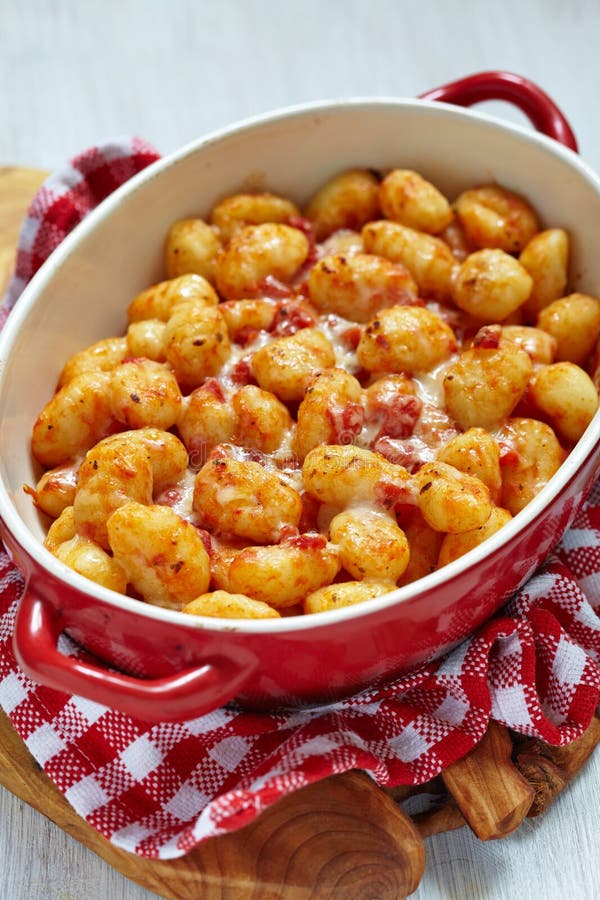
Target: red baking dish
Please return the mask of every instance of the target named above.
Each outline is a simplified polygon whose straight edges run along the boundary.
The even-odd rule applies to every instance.
[[[561,112],[540,88],[513,74],[493,72],[475,75],[425,94],[421,99],[345,99],[297,107],[250,120],[200,140],[149,167],[113,194],[62,243],[28,286],[0,336],[0,505],[2,538],[27,580],[14,631],[14,651],[27,674],[53,688],[75,693],[147,720],[182,720],[200,715],[230,701],[258,708],[328,702],[394,676],[449,650],[496,612],[561,538],[597,476],[600,460],[600,415],[596,416],[557,474],[528,507],[483,545],[419,581],[376,600],[323,614],[258,621],[202,618],[148,605],[94,585],[63,565],[42,546],[43,525],[21,485],[37,480],[29,445],[31,428],[66,357],[106,335],[123,332],[125,306],[141,289],[160,279],[164,236],[173,220],[208,211],[216,199],[243,186],[267,187],[302,204],[321,183],[341,170],[359,165],[384,170],[398,165],[419,170],[451,198],[470,185],[495,181],[525,195],[538,210],[544,224],[565,227],[572,238],[572,289],[599,293],[600,259],[595,242],[600,213],[600,179],[577,157],[575,137]],[[458,107],[489,99],[505,99],[519,106],[543,134]],[[95,663],[62,654],[56,643],[64,631],[98,658]]]

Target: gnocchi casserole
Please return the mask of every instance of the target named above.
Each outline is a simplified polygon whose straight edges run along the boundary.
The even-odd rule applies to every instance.
[[[44,545],[62,562],[93,581],[142,601],[197,615],[236,618],[264,618],[315,613],[370,600],[423,577],[479,545],[521,511],[555,473],[596,412],[598,406],[600,299],[568,289],[569,236],[559,227],[543,228],[528,200],[499,185],[476,186],[451,201],[414,170],[396,169],[385,174],[358,168],[341,173],[323,186],[302,211],[288,198],[269,193],[239,193],[219,201],[207,217],[175,221],[166,237],[165,279],[130,300],[125,335],[107,337],[71,357],[62,370],[56,391],[34,423],[31,449],[43,472],[36,486],[25,487],[50,523]]]

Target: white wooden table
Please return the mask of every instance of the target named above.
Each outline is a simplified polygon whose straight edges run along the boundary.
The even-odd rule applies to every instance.
[[[504,0],[500,5],[478,0],[369,0],[223,0],[211,3],[198,0],[106,0],[102,3],[71,0],[0,0],[0,165],[20,164],[52,169],[89,144],[122,134],[139,134],[167,152],[205,132],[251,114],[302,101],[336,96],[381,95],[409,96],[473,71],[502,67],[526,75],[541,84],[567,113],[578,136],[583,157],[600,172],[600,118],[597,113],[599,79],[600,5],[596,0]],[[544,818],[528,821],[513,837],[483,846],[466,829],[429,839],[427,872],[415,897],[422,900],[443,898],[545,900],[600,897],[600,754]],[[36,813],[0,789],[0,900],[141,900],[153,895],[131,884]],[[520,122],[521,114],[495,103],[487,111]]]

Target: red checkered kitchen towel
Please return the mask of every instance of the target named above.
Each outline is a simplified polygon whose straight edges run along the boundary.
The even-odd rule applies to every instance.
[[[498,616],[444,659],[377,689],[325,707],[274,714],[259,714],[225,708],[185,723],[149,725],[76,696],[68,696],[32,683],[18,668],[11,650],[11,633],[23,582],[5,553],[0,556],[0,703],[35,757],[80,815],[118,846],[146,857],[173,858],[184,854],[201,840],[245,825],[263,809],[286,794],[324,777],[356,768],[366,770],[381,786],[425,782],[474,746],[483,735],[490,717],[516,730],[555,744],[569,743],[588,726],[600,697],[600,484],[596,487],[556,552]],[[72,161],[68,169],[48,180],[32,203],[21,234],[16,273],[5,305],[12,305],[31,276],[62,239],[108,193],[158,156],[140,140],[127,140],[87,151]],[[64,653],[81,652],[63,635],[59,644]]]

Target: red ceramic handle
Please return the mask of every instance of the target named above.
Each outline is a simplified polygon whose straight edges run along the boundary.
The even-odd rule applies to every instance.
[[[566,117],[550,97],[537,85],[524,77],[504,71],[490,71],[472,75],[447,84],[420,95],[420,99],[442,101],[462,106],[470,106],[476,103],[489,100],[501,100],[509,102],[521,109],[528,117],[536,129],[577,152],[578,148],[576,138]]]
[[[250,674],[250,668],[240,666],[227,659],[220,658],[166,677],[151,679],[141,679],[109,670],[80,659],[62,654],[57,648],[57,640],[64,628],[64,619],[53,607],[26,590],[18,610],[13,640],[15,655],[20,665],[29,676],[61,692],[73,693],[146,721],[181,721],[193,718],[220,707],[238,693]]]

